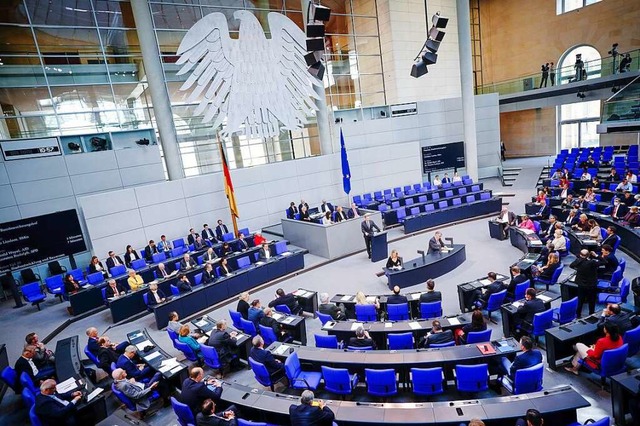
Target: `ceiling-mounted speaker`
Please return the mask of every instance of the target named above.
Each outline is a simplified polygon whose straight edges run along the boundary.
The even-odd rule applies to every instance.
[[[325,6],[319,5],[320,4],[311,3],[311,9],[309,18],[318,21],[327,21],[330,19],[331,9]]]
[[[440,42],[434,40],[428,39],[425,45],[426,49],[427,49],[432,52],[435,53],[438,51],[440,44]]]
[[[435,41],[441,42],[443,40],[445,33],[444,31],[440,31],[440,30],[434,27],[432,27],[429,32],[429,38]]]
[[[308,23],[307,26],[306,31],[307,37],[311,38],[324,37],[325,35],[325,25],[322,23]]]
[[[320,80],[322,80],[324,76],[325,68],[321,61],[319,61],[313,65],[308,68],[309,73],[314,76]]]
[[[429,51],[427,51],[423,53],[422,57],[422,61],[427,65],[432,65],[436,63],[437,61],[437,54]]]
[[[432,18],[432,24],[436,27],[445,29],[446,27],[449,19],[438,14],[435,14]]]
[[[319,51],[313,51],[315,52],[310,52],[305,55],[305,60],[308,67],[313,65],[321,60],[323,53]]]
[[[309,51],[324,51],[324,38],[320,37],[321,38],[308,38],[306,41],[306,50]]]
[[[420,77],[428,72],[427,66],[425,62],[421,60],[418,60],[413,64],[410,75],[415,78],[416,78]]]

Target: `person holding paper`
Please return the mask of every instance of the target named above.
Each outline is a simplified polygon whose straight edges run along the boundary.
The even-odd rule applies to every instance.
[[[36,395],[34,411],[43,424],[63,426],[73,426],[77,424],[76,419],[76,407],[82,397],[82,391],[76,391],[64,394],[56,394],[56,381],[52,379],[47,379],[40,386],[40,394]]]
[[[136,404],[136,410],[143,412],[143,416],[151,404],[149,397],[153,390],[159,387],[161,378],[161,374],[157,373],[147,384],[139,382],[133,378],[127,380],[127,372],[121,368],[116,368],[112,373],[112,377],[116,388]]]
[[[387,269],[394,269],[398,270],[402,269],[402,259],[400,258],[397,250],[393,249],[390,256],[387,261],[386,266]]]
[[[133,360],[137,353],[137,348],[133,344],[126,347],[124,352],[118,359],[116,363],[117,367],[124,370],[130,378],[137,379],[151,378],[154,374],[152,368],[143,364],[136,364]]]
[[[433,253],[435,252],[439,252],[445,247],[445,243],[442,239],[442,234],[440,231],[436,231],[433,237],[429,240],[429,244],[427,254]]]
[[[432,329],[426,336],[422,337],[418,347],[423,348],[427,348],[433,344],[441,344],[450,342],[454,340],[453,334],[451,330],[443,331],[441,324],[438,320],[432,320]]]

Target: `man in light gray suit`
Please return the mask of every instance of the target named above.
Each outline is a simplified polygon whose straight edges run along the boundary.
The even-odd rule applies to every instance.
[[[149,397],[153,390],[159,385],[159,381],[154,381],[155,377],[150,382],[145,385],[144,383],[138,382],[133,378],[127,380],[127,375],[125,369],[117,368],[112,372],[112,376],[116,388],[130,399],[136,404],[136,410],[140,411],[147,410],[151,404],[149,400]]]

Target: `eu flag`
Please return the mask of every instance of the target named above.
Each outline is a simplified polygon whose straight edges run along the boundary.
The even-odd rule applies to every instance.
[[[349,164],[342,129],[340,129],[341,156],[342,173],[343,181],[343,188],[345,193],[350,194],[351,186],[350,182],[351,176]]]

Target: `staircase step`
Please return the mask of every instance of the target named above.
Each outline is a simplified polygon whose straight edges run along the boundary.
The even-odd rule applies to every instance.
[[[503,168],[503,171],[520,171],[523,169],[520,167],[512,167],[508,168]]]

